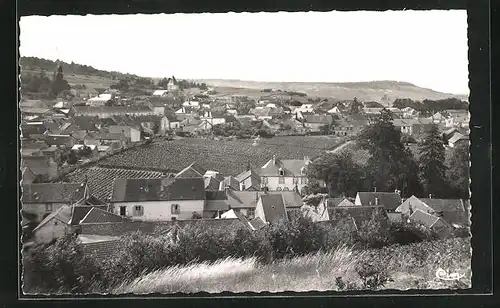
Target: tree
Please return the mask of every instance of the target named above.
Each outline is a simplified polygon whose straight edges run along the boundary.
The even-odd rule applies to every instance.
[[[78,157],[75,151],[73,150],[72,149],[69,153],[69,154],[67,158],[67,163],[71,165],[73,165],[77,163],[78,161]]]
[[[401,141],[401,132],[394,127],[391,114],[383,109],[380,117],[375,120],[375,123],[364,128],[357,137],[358,142],[361,147],[369,151],[372,156],[368,159],[367,176],[374,187],[381,191],[389,191],[408,186],[409,182],[413,181],[411,172],[412,160],[412,154],[406,149]]]
[[[65,90],[70,90],[71,88],[67,81],[64,79],[63,68],[62,70],[62,65],[59,65],[57,70],[58,71],[54,73],[54,77],[53,77],[51,90],[52,94],[57,96],[59,93]]]
[[[353,114],[358,114],[361,110],[363,108],[363,104],[357,100],[356,96],[350,106],[350,113]]]
[[[445,150],[442,138],[441,138],[437,124],[432,124],[426,132],[424,138],[419,144],[419,159],[418,163],[419,167],[419,174],[426,194],[431,194],[442,197],[447,185],[446,180]]]
[[[306,174],[311,183],[317,181],[323,181],[327,186],[330,196],[336,196],[342,195],[349,196],[354,196],[357,192],[361,184],[360,180],[363,176],[363,168],[353,160],[349,152],[340,152],[342,153],[327,154],[320,157],[309,164],[306,171]]]
[[[459,143],[453,150],[448,162],[448,167],[447,177],[452,187],[455,191],[456,198],[457,197],[468,199],[469,197],[469,145],[466,143]]]

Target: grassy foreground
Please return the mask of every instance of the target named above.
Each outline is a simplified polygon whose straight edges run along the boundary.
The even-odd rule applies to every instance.
[[[110,292],[115,294],[130,293],[140,294],[155,293],[189,293],[202,292],[217,293],[225,291],[234,292],[260,292],[264,291],[275,292],[292,291],[299,292],[312,291],[378,289],[432,289],[469,288],[471,284],[470,239],[452,239],[443,241],[425,242],[415,244],[360,251],[356,251],[344,246],[328,252],[320,252],[304,256],[281,260],[268,264],[259,264],[255,258],[238,259],[229,258],[210,263],[197,263],[184,266],[175,266],[146,274],[130,282],[125,282]],[[460,275],[458,280],[444,280],[436,277],[436,273],[439,269]]]

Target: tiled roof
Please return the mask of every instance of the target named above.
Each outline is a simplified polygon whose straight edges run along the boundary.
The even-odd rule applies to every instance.
[[[417,208],[409,218],[410,221],[418,222],[419,223],[427,227],[427,228],[431,228],[439,219],[439,217],[429,214],[424,212]]]
[[[262,107],[264,108],[252,108],[249,112],[249,113],[259,117],[266,116],[270,116],[271,108],[267,107]]]
[[[429,125],[433,123],[432,119],[394,119],[392,122],[394,126],[399,127],[404,126],[423,125]]]
[[[221,211],[225,211],[229,210],[229,203],[227,199],[227,197],[224,191],[206,191],[206,205],[205,210],[212,211],[220,210]]]
[[[285,176],[289,177],[292,176],[300,176],[302,175],[301,171],[304,166],[305,168],[307,164],[305,160],[285,160],[275,159],[275,164],[273,164],[272,159],[261,168],[257,170],[258,174],[262,177],[263,176],[279,176],[279,169],[282,168]]]
[[[117,178],[114,182],[112,198],[112,202],[154,201],[173,200],[205,200],[205,195],[204,182],[203,178],[190,178],[136,179],[121,179]]]
[[[470,139],[466,136],[462,134],[457,132],[458,133],[456,133],[450,138],[449,138],[448,142],[453,144],[460,140],[466,140]]]
[[[206,177],[204,178],[205,186],[205,190],[219,190],[220,186],[220,181],[219,181],[214,177],[209,176],[211,177]]]
[[[253,231],[254,230],[259,230],[266,226],[266,224],[261,218],[257,217],[248,222],[250,223],[249,224]]]
[[[72,207],[64,205],[66,206],[62,206],[54,212],[48,215],[33,231],[35,232],[51,220],[56,219],[61,222],[65,224],[69,224],[71,217],[71,208]]]
[[[228,187],[231,189],[235,190],[239,190],[240,189],[239,185],[239,181],[235,178],[232,176],[227,176],[229,177],[225,177],[223,183],[223,188]]]
[[[425,198],[419,198],[420,202],[421,201],[430,207],[435,211],[437,212],[448,211],[465,211],[464,205],[464,201],[460,199],[445,199]]]
[[[355,206],[355,204],[349,200],[345,198],[336,206],[342,207],[345,206]]]
[[[80,222],[88,213],[94,206],[78,206],[74,206],[72,215],[71,220],[71,225],[78,225]],[[100,206],[95,206],[96,207],[102,210],[106,211],[108,207],[107,205],[102,205]]]
[[[192,163],[192,164],[188,166],[179,172],[176,176],[176,178],[184,178],[199,177],[203,177],[207,171],[202,167],[196,163]]]
[[[366,206],[375,206],[376,202],[375,198],[378,198],[379,204],[383,206],[388,210],[394,211],[402,202],[401,196],[399,194],[392,192],[358,192],[358,195],[361,202],[361,205]]]
[[[230,204],[232,208],[255,208],[258,202],[259,197],[263,195],[280,195],[284,200],[286,209],[293,208],[299,208],[302,204],[302,200],[301,196],[297,193],[293,191],[270,191],[266,192],[260,191],[228,191],[228,199]]]
[[[85,254],[94,255],[96,259],[101,259],[106,258],[118,252],[121,246],[121,241],[117,240],[111,240],[107,241],[102,241],[82,244],[82,248]]]
[[[124,114],[138,112],[152,112],[152,109],[147,106],[101,106],[97,107],[85,106],[72,106],[77,114],[88,114],[111,113],[120,113]]]
[[[132,170],[112,168],[96,167],[91,167],[87,168],[80,168],[66,175],[67,181],[78,182],[83,182],[87,176],[88,180],[88,184],[91,194],[104,201],[108,200],[111,196],[113,188],[113,183],[115,178],[120,178],[124,179],[131,178],[161,178],[165,175],[161,172],[145,170]]]
[[[282,196],[280,195],[264,195],[266,194],[260,196],[262,203],[264,214],[266,221],[270,222],[275,221],[281,219],[287,219],[286,211]]]
[[[345,198],[341,197],[336,197],[338,198],[330,198],[327,200],[328,206],[329,207],[335,207],[339,205]]]
[[[250,178],[251,183],[250,187],[245,187],[245,190],[252,188],[259,190],[260,190],[261,183],[261,179],[257,172],[254,169],[243,172],[235,178],[236,181],[241,182],[242,182]]]
[[[80,224],[103,223],[122,222],[126,219],[120,216],[99,208],[97,207],[92,207],[87,213],[84,217],[84,218],[80,220]]]
[[[35,184],[23,184],[22,201],[24,203],[45,203],[49,202],[54,203],[67,203],[79,201],[84,197],[85,187],[83,183],[39,183]]]

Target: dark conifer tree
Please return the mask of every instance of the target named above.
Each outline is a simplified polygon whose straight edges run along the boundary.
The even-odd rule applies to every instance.
[[[438,125],[432,124],[426,132],[424,137],[419,145],[419,159],[418,163],[419,167],[419,174],[425,193],[443,197],[446,192],[447,183],[446,182],[446,172],[447,168],[445,164],[445,150],[442,138],[439,132]]]

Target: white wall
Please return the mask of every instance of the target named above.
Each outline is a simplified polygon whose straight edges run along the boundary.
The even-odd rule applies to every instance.
[[[139,142],[141,139],[141,135],[139,130],[132,128],[130,128],[130,136],[131,142]]]
[[[403,202],[396,210],[396,212],[399,212],[405,214],[409,214],[410,210],[410,205],[411,205],[413,212],[417,210],[418,209],[424,212],[432,214],[436,212],[435,211],[417,198],[413,196]]]
[[[36,243],[48,243],[55,239],[62,237],[70,231],[68,225],[67,225],[56,219],[52,219],[45,224],[39,229],[35,232],[34,236]]]
[[[149,221],[161,220],[168,221],[174,216],[179,220],[191,219],[192,215],[195,210],[199,215],[203,215],[205,200],[191,200],[187,201],[183,200],[184,201],[151,201],[125,202],[113,203],[113,213],[120,215],[120,206],[126,206],[126,215],[136,220]],[[143,216],[133,216],[135,206],[142,205],[143,207]],[[171,213],[172,204],[179,204],[180,208],[180,214],[174,215]]]
[[[293,181],[294,177],[283,177],[284,179],[284,184],[279,184],[279,178],[281,177],[276,176],[274,177],[267,177],[267,186],[269,190],[273,190],[273,191],[278,189],[278,187],[282,189],[283,190],[286,186],[291,191],[294,189],[295,185]],[[307,185],[307,178],[304,176],[300,177],[296,177],[298,178],[298,185],[299,190],[303,188],[303,187]],[[262,177],[261,180],[262,182]]]
[[[259,200],[256,206],[255,213],[255,217],[259,217],[260,218],[265,222],[267,222],[265,218],[265,215],[263,210],[261,198],[259,198]]]
[[[53,212],[59,209],[62,206],[67,204],[64,203],[23,203],[22,205],[22,209],[29,213],[36,214],[37,216],[37,220],[41,222],[44,218],[44,214],[48,214]],[[50,204],[53,206],[52,207],[51,211],[46,211],[46,204]]]

